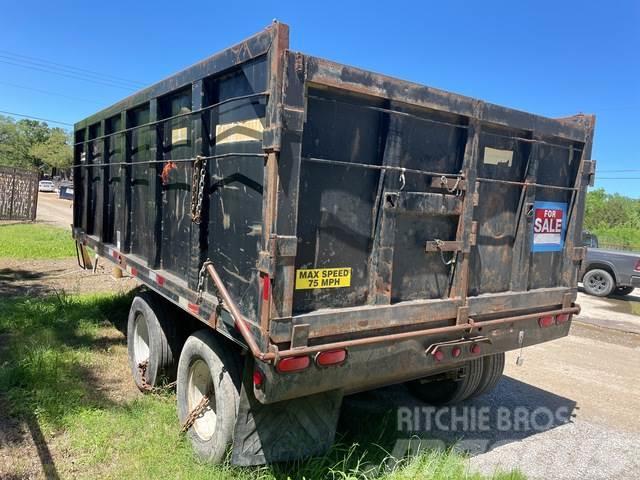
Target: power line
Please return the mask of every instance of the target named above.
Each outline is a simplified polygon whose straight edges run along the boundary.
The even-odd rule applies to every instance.
[[[29,115],[0,110],[0,113],[15,116],[41,121],[42,121],[59,124],[70,126],[74,126],[73,124],[66,122],[48,119]]]
[[[640,177],[597,177],[596,175],[596,180],[640,180]]]
[[[0,63],[16,66],[29,69],[53,74],[65,77],[102,85],[131,91],[138,89],[136,87],[121,85],[108,81],[104,81],[69,73],[49,68],[45,68],[37,66],[18,63],[13,61],[3,60],[0,59]]]
[[[33,91],[49,95],[75,100],[84,102],[95,103],[99,103],[98,101],[77,97],[71,96],[64,94],[49,91],[25,86],[2,81],[0,81],[0,85],[5,85],[16,88]]]
[[[100,78],[109,78],[117,81],[124,82],[139,87],[143,87],[146,85],[140,82],[108,74],[97,72],[87,69],[63,64],[36,57],[33,57],[21,54],[17,54],[6,50],[0,50],[0,56],[7,58],[7,56],[16,58],[17,59],[26,59],[26,61],[33,63],[37,63],[67,70],[79,72],[93,76],[96,76]]]
[[[601,172],[612,173],[630,173],[640,172],[640,169],[630,169],[610,170],[603,170],[597,169],[597,173],[603,173]]]

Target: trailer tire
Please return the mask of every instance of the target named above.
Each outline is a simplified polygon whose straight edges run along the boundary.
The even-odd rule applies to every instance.
[[[632,293],[635,288],[636,287],[629,286],[625,286],[627,287],[617,287],[614,292],[614,294],[622,296],[630,295],[628,294]]]
[[[481,379],[483,371],[483,362],[481,358],[477,358],[467,362],[461,367],[462,371],[461,379],[453,379],[449,378],[431,381],[427,379],[421,379],[410,382],[407,385],[411,393],[418,398],[428,404],[437,405],[454,404],[462,401],[470,397],[477,389]]]
[[[187,430],[187,435],[196,454],[202,459],[213,464],[221,463],[224,459],[227,449],[231,443],[238,413],[240,382],[237,355],[219,340],[212,331],[205,329],[194,333],[186,341],[179,359],[177,379],[177,407],[179,420],[182,426],[206,393],[210,391],[210,403]]]
[[[150,292],[142,292],[134,298],[129,311],[127,330],[127,339],[129,363],[134,381],[137,387],[144,392],[160,385],[164,382],[170,382],[175,379],[177,354],[179,349],[177,345],[177,336],[174,323],[166,314],[166,306],[163,301]]]
[[[478,386],[475,392],[470,396],[474,397],[479,396],[493,389],[503,374],[505,363],[505,352],[494,354],[483,357],[483,369],[481,378]]]
[[[583,276],[583,285],[585,290],[588,294],[600,297],[605,297],[611,294],[615,287],[615,281],[611,274],[605,270],[601,269],[591,269]]]

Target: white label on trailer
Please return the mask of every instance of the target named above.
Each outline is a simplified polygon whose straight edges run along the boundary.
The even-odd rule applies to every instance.
[[[262,141],[264,126],[264,118],[256,118],[246,120],[216,125],[216,144],[220,144],[253,141]]]
[[[172,142],[172,145],[174,145],[187,142],[187,127],[181,127],[183,128],[178,128],[172,129],[172,134],[171,138]]]
[[[121,250],[121,234],[120,230],[117,230],[116,233],[116,245],[118,250]]]
[[[504,166],[511,167],[513,158],[513,150],[505,150],[497,149],[489,147],[485,147],[483,160],[484,164],[489,164],[499,166]]]

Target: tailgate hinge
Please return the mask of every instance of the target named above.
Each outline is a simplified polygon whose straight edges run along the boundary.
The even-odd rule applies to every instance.
[[[272,235],[269,240],[268,245],[268,249],[260,251],[257,263],[257,269],[261,272],[269,275],[273,278],[275,271],[275,260],[288,257],[295,257],[297,252],[297,236]]]
[[[583,165],[583,174],[587,176],[588,186],[594,186],[595,180],[596,164],[596,160],[584,160]]]

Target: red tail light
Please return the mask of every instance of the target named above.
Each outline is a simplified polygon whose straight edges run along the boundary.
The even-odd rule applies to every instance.
[[[570,314],[561,314],[556,317],[556,321],[559,325],[560,324],[567,322],[570,318]]]
[[[639,259],[636,264],[634,268],[635,271],[640,272],[640,259]]]
[[[277,371],[281,373],[291,373],[300,371],[308,368],[310,364],[310,360],[308,356],[297,356],[295,357],[290,357],[284,358],[280,360],[276,367]]]
[[[460,347],[454,347],[452,350],[452,356],[455,358],[460,356],[462,352]]]
[[[256,368],[254,371],[253,376],[253,382],[254,386],[256,389],[260,389],[263,387],[264,383],[265,377],[263,372]]]
[[[436,361],[442,361],[444,358],[444,353],[440,350],[436,350],[432,355]]]
[[[480,345],[478,344],[473,344],[470,349],[471,353],[476,355],[480,353],[481,349]]]
[[[550,315],[546,316],[540,317],[538,322],[540,327],[548,327],[553,325],[554,323],[554,316]]]
[[[346,360],[347,354],[346,350],[342,349],[338,350],[331,350],[322,352],[317,354],[315,361],[318,366],[325,366],[338,365],[342,363]]]
[[[264,302],[269,300],[270,290],[270,277],[267,273],[262,276],[263,285],[263,289],[262,294]]]

